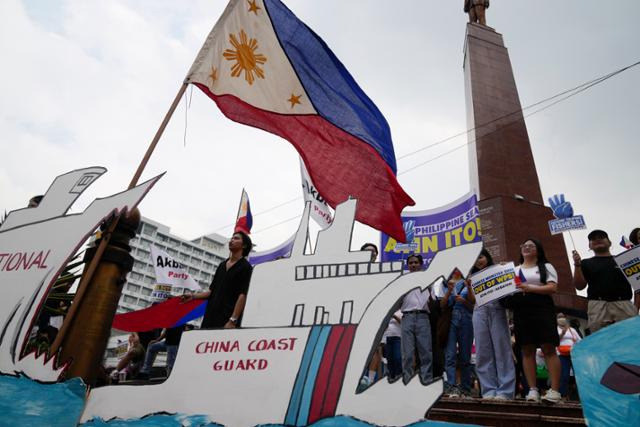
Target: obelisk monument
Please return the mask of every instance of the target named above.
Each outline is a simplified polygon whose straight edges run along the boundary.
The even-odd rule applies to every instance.
[[[502,35],[488,26],[470,21],[467,25],[464,49],[464,71],[468,129],[470,173],[471,187],[478,192],[483,240],[485,245],[496,261],[518,261],[520,254],[519,244],[532,237],[540,240],[551,263],[555,266],[559,274],[558,293],[553,297],[559,309],[581,317],[586,316],[586,300],[576,295],[564,241],[561,235],[551,236],[547,222],[554,218],[551,209],[544,206],[539,181],[508,52],[504,45]]]

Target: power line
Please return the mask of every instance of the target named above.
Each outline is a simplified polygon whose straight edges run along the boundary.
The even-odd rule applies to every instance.
[[[520,114],[535,107],[554,101],[523,116],[523,119],[543,111],[584,91],[640,64],[640,60],[629,65],[566,90],[517,110],[511,112],[497,118],[481,124],[467,130],[427,145],[398,157],[399,160],[442,144],[469,133],[473,131],[479,130],[504,119]],[[474,143],[478,139],[474,139],[467,142],[400,172],[396,175],[403,175],[414,170]],[[295,198],[254,214],[256,216],[269,212],[288,204],[301,199],[303,197],[299,196]],[[301,217],[301,214],[297,216],[287,219],[257,231],[252,234],[256,234]],[[518,116],[517,118],[501,126],[482,136],[483,137],[487,136],[504,129],[520,120]],[[217,229],[216,231],[235,225],[235,223],[231,223]]]

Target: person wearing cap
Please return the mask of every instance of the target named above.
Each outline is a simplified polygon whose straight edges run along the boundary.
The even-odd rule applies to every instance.
[[[610,252],[611,242],[606,232],[602,230],[593,230],[588,235],[589,247],[594,253],[594,257],[582,260],[578,252],[574,249],[573,256],[575,269],[573,283],[577,290],[581,290],[587,287],[588,310],[588,328],[593,333],[611,324],[637,315],[638,311],[631,302],[632,294],[631,288],[623,273],[618,267]]]

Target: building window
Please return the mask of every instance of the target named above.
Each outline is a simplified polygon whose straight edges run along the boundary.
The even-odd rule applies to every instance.
[[[127,290],[132,292],[135,293],[139,293],[141,288],[140,286],[129,283],[127,286]]]
[[[137,298],[128,295],[124,295],[123,301],[126,303],[130,304],[134,304],[137,302]]]

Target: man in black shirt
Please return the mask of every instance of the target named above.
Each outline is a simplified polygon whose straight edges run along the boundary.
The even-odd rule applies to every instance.
[[[631,287],[623,273],[618,267],[610,251],[611,243],[606,232],[601,230],[593,230],[588,236],[590,249],[594,252],[595,256],[583,261],[577,251],[573,250],[573,257],[575,268],[573,283],[577,290],[583,290],[587,285],[588,313],[588,327],[592,333],[615,322],[623,320],[637,315],[638,311],[631,302],[632,294]]]
[[[252,267],[246,258],[252,248],[252,242],[248,235],[240,231],[236,231],[229,242],[230,257],[218,266],[211,284],[208,290],[203,292],[183,295],[183,301],[194,299],[208,299],[207,306],[201,328],[234,328],[240,325],[241,319],[244,309],[252,271]]]

